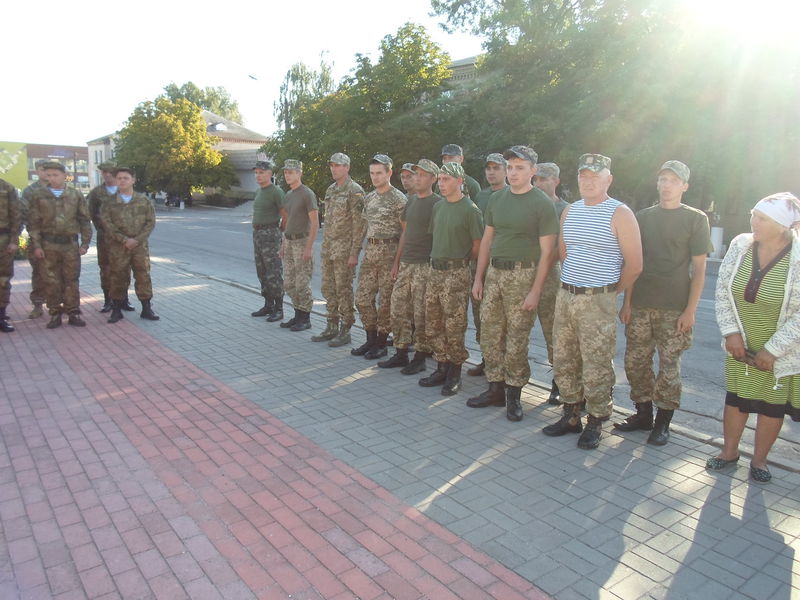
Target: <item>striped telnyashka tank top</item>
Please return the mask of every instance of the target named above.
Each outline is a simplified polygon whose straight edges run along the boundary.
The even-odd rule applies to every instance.
[[[572,204],[563,225],[563,237],[568,256],[562,265],[561,282],[580,287],[600,287],[617,283],[620,277],[623,259],[616,236],[612,233],[611,222],[615,209],[623,203],[611,197],[596,205],[589,206],[581,199]]]

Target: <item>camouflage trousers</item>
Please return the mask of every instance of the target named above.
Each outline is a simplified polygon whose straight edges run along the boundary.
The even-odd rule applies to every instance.
[[[692,331],[681,333],[676,332],[676,323],[682,311],[674,310],[639,308],[633,307],[630,320],[626,327],[625,372],[631,388],[630,397],[636,403],[652,402],[659,408],[667,410],[675,410],[679,408],[682,387],[681,383],[680,364],[681,354],[692,345]],[[653,368],[653,360],[656,349],[658,353],[659,370],[656,377]]]
[[[537,309],[538,317],[545,341],[549,363],[553,366],[553,331],[555,312],[555,307],[557,295],[560,288],[560,280],[561,272],[559,263],[555,263],[545,280]]]
[[[141,244],[131,250],[125,248],[124,244],[108,240],[107,246],[109,261],[109,273],[110,279],[109,298],[116,300],[122,300],[126,298],[130,282],[132,271],[135,282],[134,288],[137,297],[140,301],[149,300],[153,297],[152,284],[150,274],[150,265],[149,248],[147,243]]]
[[[0,308],[4,308],[8,306],[10,299],[11,283],[14,273],[14,255],[7,252],[6,251],[10,238],[9,234],[0,234]]]
[[[351,326],[355,320],[355,314],[353,284],[355,273],[355,267],[347,264],[348,256],[332,257],[324,253],[321,260],[321,292],[326,301],[327,319],[332,320],[338,319],[347,326]]]
[[[464,340],[467,327],[467,311],[472,278],[470,273],[469,266],[464,266],[448,270],[431,269],[426,291],[425,312],[425,332],[435,360],[460,365],[469,357]]]
[[[31,266],[31,291],[29,297],[32,304],[45,304],[47,297],[47,274],[44,265],[44,259],[37,259],[33,257],[33,251],[29,247],[28,256],[29,263]]]
[[[280,301],[284,294],[283,265],[278,255],[283,238],[281,230],[276,226],[270,226],[260,229],[253,229],[253,236],[254,256],[257,275],[261,289],[261,295],[268,301]]]
[[[291,240],[285,240],[284,252],[285,280],[285,291],[289,296],[295,310],[311,312],[313,305],[313,299],[310,284],[313,268],[313,258],[307,262],[303,258],[307,238]]]
[[[97,261],[99,269],[100,275],[101,288],[104,292],[108,292],[111,288],[111,272],[109,242],[105,238],[101,230],[98,230],[96,240]]]
[[[81,267],[80,255],[77,243],[65,244],[57,244],[45,243],[43,249],[45,256],[40,267],[44,270],[45,284],[45,294],[49,315],[64,314],[80,314],[79,280]]]
[[[394,347],[398,349],[406,349],[413,343],[416,351],[423,352],[431,352],[426,329],[426,290],[431,271],[430,266],[426,263],[401,263],[396,280],[394,283],[391,300],[391,322],[394,335]]]
[[[368,243],[359,272],[355,303],[361,318],[364,329],[368,331],[376,330],[380,333],[388,334],[391,330],[391,300],[393,285],[390,273],[397,249],[397,241],[383,244],[376,244]]]
[[[518,267],[512,270],[501,270],[489,265],[485,280],[483,298],[481,305],[481,350],[484,356],[486,377],[489,382],[505,382],[508,386],[521,387],[527,384],[531,373],[528,358],[530,334],[536,315],[536,311],[524,311],[522,305],[534,282],[536,271],[535,267],[524,268]]]
[[[613,365],[613,359],[616,348],[616,294],[612,292],[592,295],[577,295],[560,288],[556,301],[554,328],[554,378],[559,387],[562,403],[573,404],[585,399],[587,411],[597,418],[608,418],[612,412],[612,390],[616,380]]]
[[[480,309],[481,301],[474,298],[471,293],[471,289],[470,287],[469,300],[472,312],[473,321],[475,328],[475,339],[478,344],[480,344],[480,333],[481,329],[480,318]],[[470,263],[471,282],[474,283],[474,279],[476,274],[477,265],[477,261],[473,260]]]

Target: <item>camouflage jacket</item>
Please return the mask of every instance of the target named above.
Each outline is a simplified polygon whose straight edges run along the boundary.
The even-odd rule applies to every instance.
[[[62,195],[57,198],[48,187],[41,186],[33,192],[30,203],[27,226],[31,242],[31,246],[34,250],[42,247],[42,234],[59,235],[73,235],[80,234],[82,247],[88,247],[92,237],[92,231],[87,203],[81,192],[70,186],[65,187]]]
[[[131,201],[126,204],[118,194],[108,201],[102,204],[100,216],[101,226],[108,240],[124,243],[127,238],[134,238],[141,246],[146,243],[155,225],[155,211],[151,200],[142,194],[134,192]]]
[[[361,240],[361,217],[364,201],[364,190],[360,185],[348,177],[342,186],[338,186],[335,182],[327,188],[324,201],[325,208],[324,237],[322,245],[322,254],[331,258],[345,258],[352,255],[358,256]]]
[[[47,187],[40,181],[36,181],[23,190],[20,199],[23,225],[27,225],[28,221],[28,216],[30,204],[33,194],[36,190]]]
[[[364,198],[363,221],[359,238],[359,246],[365,235],[369,238],[399,238],[402,232],[400,219],[407,200],[406,196],[395,188],[390,186],[389,190],[381,195],[375,189]]]
[[[115,195],[108,192],[105,185],[101,184],[93,188],[89,193],[87,197],[89,212],[93,223],[100,238],[102,231],[102,225],[100,219],[100,213],[102,204],[109,200],[113,200]]]
[[[22,228],[22,224],[21,205],[15,187],[0,178],[0,230],[8,230],[7,235],[14,237],[18,236]],[[0,235],[5,235],[1,232]]]

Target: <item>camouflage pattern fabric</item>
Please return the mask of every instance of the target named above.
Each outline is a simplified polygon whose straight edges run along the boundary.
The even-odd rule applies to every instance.
[[[11,283],[14,273],[14,255],[0,250],[0,308],[4,308],[8,306],[10,299]],[[8,234],[0,234],[0,248],[4,248],[8,245],[10,237]]]
[[[523,311],[521,305],[532,287],[536,272],[535,268],[518,268],[511,270],[501,270],[489,265],[485,280],[483,299],[481,305],[481,348],[485,361],[485,374],[489,382],[505,382],[508,386],[521,387],[527,384],[531,372],[528,360],[528,351],[530,339],[530,332],[536,317],[536,311]]]
[[[426,290],[431,270],[427,263],[401,263],[393,288],[391,302],[391,322],[394,335],[394,347],[398,349],[406,349],[413,343],[416,351],[423,352],[431,352],[426,332]]]
[[[43,248],[45,256],[40,266],[45,277],[45,294],[48,311],[50,315],[63,314],[79,314],[79,281],[81,266],[80,256],[77,243],[63,244],[52,244],[45,241]]]
[[[481,329],[480,320],[480,309],[481,301],[474,298],[470,292],[469,296],[475,329],[475,339],[478,344],[480,344],[480,333]],[[470,271],[473,284],[477,268],[477,261],[473,259],[470,263]]]
[[[468,300],[472,279],[468,265],[446,271],[431,269],[426,291],[425,332],[435,360],[460,365],[469,357],[464,341],[467,325]]]
[[[393,284],[390,273],[399,242],[394,240],[388,243],[376,244],[368,243],[359,272],[355,302],[361,318],[364,329],[369,331],[376,330],[380,333],[389,333],[391,329],[391,299]]]
[[[46,274],[43,266],[43,261],[34,257],[32,252],[28,252],[28,260],[31,267],[31,291],[29,297],[32,304],[44,304],[46,300]],[[47,187],[38,181],[25,188],[20,197],[23,222],[27,228],[30,203],[34,190]]]
[[[351,326],[355,320],[355,314],[353,284],[355,273],[355,267],[347,264],[347,258],[337,258],[331,259],[323,256],[321,262],[321,292],[326,301],[326,317],[330,320],[340,319],[346,326]]]
[[[0,179],[0,229],[6,229],[7,233],[0,233],[0,308],[7,307],[10,299],[11,281],[13,277],[14,256],[6,251],[8,244],[17,243],[22,224],[22,211],[15,187]]]
[[[284,283],[285,291],[289,296],[295,310],[311,312],[313,305],[313,299],[310,284],[313,268],[313,259],[308,261],[303,260],[303,255],[306,244],[307,238],[290,240],[284,239]]]
[[[610,417],[612,410],[611,392],[616,381],[613,362],[616,346],[616,294],[612,292],[593,295],[574,295],[560,288],[556,301],[554,328],[554,378],[560,390],[562,403],[575,404],[585,399],[588,413],[599,418]]]
[[[100,273],[101,287],[102,291],[108,291],[111,285],[109,248],[104,235],[100,215],[102,206],[106,201],[115,199],[115,195],[108,192],[105,185],[100,184],[90,191],[87,197],[87,202],[91,219],[96,231],[96,239],[97,261]]]
[[[366,237],[371,238],[399,238],[402,232],[400,220],[407,199],[405,195],[394,187],[390,187],[387,192],[380,194],[374,190],[365,197],[364,202],[363,216],[366,222]],[[359,245],[363,237],[363,233],[359,238]]]
[[[282,261],[278,255],[283,238],[281,231],[276,225],[264,228],[253,230],[253,241],[255,264],[262,295],[266,301],[279,301],[283,296],[284,289]]]
[[[679,408],[682,387],[681,383],[680,364],[681,354],[692,345],[692,331],[680,333],[676,332],[676,323],[682,312],[677,310],[651,309],[633,307],[630,320],[625,329],[626,336],[625,367],[626,375],[631,387],[630,397],[635,403],[652,402],[659,408],[667,410],[675,410]],[[656,349],[658,353],[659,371],[656,377],[653,368],[653,360]]]
[[[147,243],[138,246],[131,250],[125,248],[123,244],[115,241],[108,241],[107,245],[109,256],[110,284],[109,297],[115,300],[123,300],[126,296],[130,283],[131,271],[135,280],[135,291],[137,298],[141,301],[153,299],[153,292],[150,271],[150,264],[149,249]]]
[[[556,262],[545,280],[537,309],[538,317],[545,341],[549,363],[553,366],[553,330],[556,299],[560,285],[560,263]]]

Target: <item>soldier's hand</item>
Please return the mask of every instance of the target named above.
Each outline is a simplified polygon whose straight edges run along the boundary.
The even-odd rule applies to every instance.
[[[764,349],[762,349],[754,356],[754,363],[757,368],[763,371],[772,371],[774,367],[775,357],[770,353]]]
[[[18,248],[18,245],[14,244],[8,244],[6,252],[11,255],[15,254]]]
[[[84,255],[87,253],[88,249],[88,248],[84,246],[80,246],[79,249],[79,253],[80,255]]]
[[[483,294],[483,283],[476,279],[473,285],[472,290],[472,295],[476,300],[481,301]]]
[[[306,262],[312,261],[311,260],[313,256],[313,248],[305,248],[303,254],[303,260]]]
[[[522,310],[530,312],[536,309],[540,298],[540,294],[533,291],[530,291],[526,296],[522,304]]]
[[[682,333],[687,332],[691,330],[695,323],[695,316],[694,312],[684,311],[679,317],[677,321],[676,328],[677,333]]]
[[[727,336],[725,339],[725,350],[732,355],[733,358],[739,361],[744,361],[746,354],[746,350],[743,339],[741,334],[736,333]]]
[[[284,251],[284,247],[282,244],[278,252],[278,254],[279,258],[283,259],[284,257],[285,252]]]
[[[139,245],[137,240],[133,238],[127,238],[124,244],[125,248],[129,250],[131,250],[135,248]]]
[[[397,266],[393,264],[393,265],[390,271],[390,276],[392,280],[392,281],[396,281],[399,269],[398,266]]]
[[[358,256],[356,255],[350,255],[347,261],[348,266],[354,267],[357,266],[358,262]]]
[[[620,322],[626,325],[630,322],[631,312],[631,307],[624,304],[623,305],[619,312],[619,318]]]
[[[37,249],[33,251],[33,256],[37,259],[44,259],[45,257],[44,251],[40,248]]]

